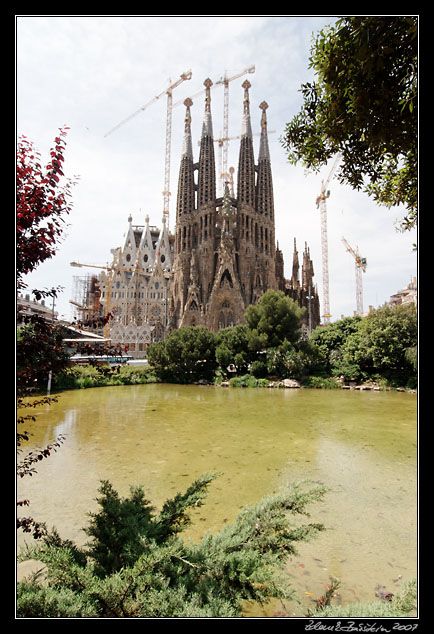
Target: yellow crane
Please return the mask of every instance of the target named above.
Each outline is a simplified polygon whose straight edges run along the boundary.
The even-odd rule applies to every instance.
[[[356,300],[357,314],[362,315],[363,313],[363,297],[362,276],[362,272],[366,271],[367,264],[367,260],[359,255],[358,248],[353,249],[346,239],[342,236],[342,241],[345,246],[347,251],[354,257],[355,261],[356,289]]]
[[[109,314],[111,307],[111,289],[112,277],[110,274],[106,276],[106,287],[105,310],[105,318]],[[87,267],[100,269],[111,272],[115,269],[113,267],[96,265],[79,263],[77,262],[71,262],[69,266],[78,267]],[[108,319],[104,327],[104,336],[106,339],[110,338],[110,322]]]
[[[176,82],[170,83],[169,87],[146,103],[140,108],[134,112],[115,126],[104,135],[106,137],[130,120],[142,112],[165,95],[167,95],[166,126],[165,168],[164,185],[163,195],[164,199],[163,205],[163,214],[167,216],[167,226],[169,231],[169,205],[171,192],[170,191],[170,171],[171,149],[172,112],[173,106],[173,90],[183,82],[191,79],[192,73],[190,69],[189,71],[182,73]]]

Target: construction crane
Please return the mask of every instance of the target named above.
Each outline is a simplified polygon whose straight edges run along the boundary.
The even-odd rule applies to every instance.
[[[226,168],[223,167],[223,158],[222,154],[224,146],[228,141],[236,139],[241,138],[240,134],[239,136],[229,137],[222,137],[214,140],[215,143],[218,143],[218,154],[219,176],[219,181],[220,195],[223,195],[225,188],[225,183],[230,181],[230,176],[226,164]]]
[[[322,180],[321,187],[321,192],[316,201],[316,206],[320,209],[321,221],[321,237],[322,259],[323,288],[324,322],[326,324],[330,323],[330,319],[329,282],[328,257],[327,215],[326,200],[330,195],[330,192],[327,187],[333,176],[341,156],[339,153],[336,157],[326,181]]]
[[[228,122],[229,104],[229,83],[234,80],[245,75],[246,74],[255,72],[255,66],[253,65],[230,77],[226,75],[216,82],[216,85],[224,85],[224,100],[223,123],[223,149],[222,172],[222,177],[221,175],[222,183],[228,176],[228,143],[229,139],[228,130],[229,126]]]
[[[218,163],[220,170],[220,194],[223,195],[225,183],[230,181],[230,175],[226,164],[226,168],[223,167],[223,163],[222,150],[224,143],[231,140],[240,139],[241,135],[229,137],[222,137],[214,139],[214,143],[218,143]],[[267,132],[269,134],[273,134],[277,131],[272,130]],[[253,136],[258,136],[262,133],[253,133]],[[199,147],[202,141],[198,141]]]
[[[224,86],[224,101],[223,124],[223,130],[221,139],[217,140],[221,143],[222,152],[221,171],[220,183],[224,191],[224,182],[229,178],[228,169],[228,143],[231,138],[240,138],[238,137],[229,137],[228,130],[229,125],[228,121],[229,117],[229,83],[234,80],[240,78],[246,74],[255,72],[255,66],[253,65],[245,69],[230,77],[226,75],[218,80],[211,88],[214,88],[218,86]],[[203,89],[190,97],[192,99],[206,92]],[[180,105],[185,100],[181,100],[174,103],[173,107]]]
[[[347,251],[354,257],[355,261],[356,292],[356,312],[359,316],[363,314],[363,299],[362,276],[362,272],[366,271],[367,264],[367,260],[359,255],[358,248],[353,249],[348,242],[343,236],[342,241],[345,246]]]
[[[111,275],[107,275],[106,291],[105,312],[105,318],[109,314],[111,307]],[[88,267],[102,269],[111,272],[114,270],[112,267],[95,265],[90,264],[86,264],[75,262],[71,262],[69,266],[78,267]],[[110,324],[108,319],[104,327],[104,337],[108,339],[110,336]]]
[[[140,108],[107,132],[104,136],[106,137],[127,122],[142,112],[163,96],[167,94],[166,129],[165,164],[164,188],[163,192],[163,214],[167,216],[167,227],[169,231],[169,220],[170,186],[170,171],[171,149],[172,116],[173,102],[173,90],[183,82],[191,79],[192,74],[191,70],[181,74],[179,79],[175,82],[170,84],[168,88],[145,104]]]

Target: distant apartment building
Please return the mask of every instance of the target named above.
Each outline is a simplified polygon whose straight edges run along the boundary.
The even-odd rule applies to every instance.
[[[17,298],[17,326],[24,326],[24,317],[32,315],[38,315],[42,317],[47,321],[57,320],[58,312],[53,313],[53,309],[45,305],[45,299],[39,302],[32,300],[30,294],[24,294],[26,295],[19,294]]]
[[[417,277],[412,277],[410,282],[407,286],[400,290],[390,297],[389,303],[393,305],[400,305],[413,304],[417,306]]]

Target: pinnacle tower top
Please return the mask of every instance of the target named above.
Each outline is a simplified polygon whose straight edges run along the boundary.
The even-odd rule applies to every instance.
[[[193,159],[192,145],[191,132],[191,117],[190,108],[193,104],[193,101],[189,98],[185,98],[184,104],[186,107],[184,136],[181,156],[186,156]]]
[[[266,111],[268,107],[267,102],[263,101],[259,107],[262,111],[261,122],[261,128],[260,147],[258,156],[258,160],[266,159],[270,159],[267,130],[267,124]]]
[[[248,91],[251,86],[251,84],[247,79],[243,82],[242,87],[244,90],[243,110],[242,129],[241,135],[244,136],[252,137],[251,123],[250,118],[250,102],[249,95]]]
[[[202,136],[213,136],[212,126],[211,111],[211,101],[210,90],[213,83],[208,77],[204,82],[205,90],[205,110],[202,131]]]

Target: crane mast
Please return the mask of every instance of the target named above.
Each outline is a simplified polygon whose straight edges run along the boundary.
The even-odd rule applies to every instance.
[[[191,79],[192,73],[193,72],[189,71],[181,75],[179,80],[170,86],[167,91],[167,103],[166,126],[166,137],[165,160],[165,177],[163,195],[164,199],[163,206],[163,213],[167,218],[167,229],[169,233],[169,223],[170,215],[169,217],[170,191],[170,173],[171,151],[172,112],[173,106],[172,104],[173,100],[173,89],[183,82],[183,81]]]
[[[363,314],[363,295],[362,276],[362,272],[366,271],[367,262],[366,258],[362,258],[359,254],[357,245],[354,250],[343,236],[342,241],[345,246],[347,251],[354,257],[355,261],[355,268],[356,290],[356,312],[359,316]]]
[[[255,66],[253,65],[230,77],[226,75],[216,82],[216,85],[224,85],[224,98],[223,121],[223,131],[222,138],[223,142],[222,151],[223,156],[222,159],[222,170],[220,176],[220,183],[221,191],[224,192],[224,183],[228,178],[228,156],[229,126],[228,122],[229,114],[229,82],[230,82],[249,73],[255,73]]]
[[[225,183],[230,181],[231,176],[230,175],[227,166],[224,169],[223,165],[223,154],[222,150],[225,143],[231,140],[240,139],[241,135],[229,137],[222,137],[214,139],[214,143],[218,143],[218,163],[220,170],[220,194],[223,195],[224,191]],[[267,134],[273,134],[277,131],[273,130],[269,130]],[[257,136],[261,133],[253,133],[253,136]],[[200,141],[198,141],[198,145],[200,146]]]
[[[246,74],[255,72],[255,66],[253,65],[245,69],[230,77],[229,78],[225,72],[225,76],[221,78],[213,84],[212,88],[224,85],[224,97],[223,120],[223,131],[219,140],[219,148],[222,152],[222,156],[220,161],[221,167],[219,178],[219,184],[220,192],[223,196],[225,182],[231,179],[228,170],[228,145],[231,138],[228,131],[229,125],[229,83],[234,80],[240,78]],[[204,89],[190,96],[191,100],[204,93]],[[185,100],[179,100],[173,104],[173,108],[179,105]],[[231,137],[235,139],[240,137]]]
[[[191,79],[192,73],[190,69],[188,72],[182,73],[177,81],[170,84],[168,88],[145,104],[110,130],[104,136],[106,137],[127,122],[142,112],[167,93],[166,124],[165,161],[164,187],[163,194],[163,213],[167,218],[167,226],[169,231],[169,217],[170,191],[170,171],[171,149],[172,116],[173,102],[173,90],[183,82]]]
[[[326,181],[323,180],[321,184],[321,192],[316,201],[316,206],[320,209],[321,229],[322,268],[323,284],[323,300],[324,312],[323,316],[325,324],[329,324],[331,315],[330,312],[329,287],[328,251],[327,217],[326,199],[330,196],[330,192],[327,187],[333,176],[339,160],[340,160],[340,154],[336,157]]]

